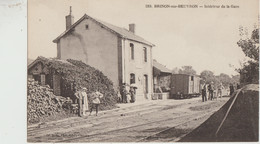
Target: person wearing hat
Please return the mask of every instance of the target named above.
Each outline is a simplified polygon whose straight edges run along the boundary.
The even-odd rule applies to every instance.
[[[88,110],[88,103],[87,92],[86,94],[87,89],[84,87],[82,88],[75,93],[75,95],[78,99],[78,110],[79,108],[78,113],[80,117],[81,115],[81,117],[86,115],[86,111]]]
[[[135,102],[135,96],[136,94],[135,87],[131,86],[129,91],[131,98],[130,102],[133,103]]]
[[[95,106],[96,109],[96,117],[98,114],[98,109],[100,102],[100,98],[104,97],[103,96],[103,94],[98,91],[96,91],[96,92],[92,94],[93,98],[91,106],[90,113],[89,115],[91,115],[92,111]]]
[[[122,102],[122,97],[119,90],[117,92],[117,102],[120,103]]]
[[[213,82],[211,82],[208,86],[209,96],[210,100],[213,100],[213,96],[214,90]]]
[[[204,82],[204,83],[202,87],[202,102],[207,101],[207,85],[205,81]]]
[[[221,82],[218,87],[217,96],[218,98],[218,95],[221,99],[222,97],[222,92],[224,88],[223,84]]]
[[[122,87],[122,103],[126,103],[127,101],[127,93],[128,93],[126,88],[126,84],[123,84]]]

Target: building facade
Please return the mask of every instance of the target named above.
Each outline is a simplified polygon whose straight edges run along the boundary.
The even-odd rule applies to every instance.
[[[71,13],[66,18],[66,30],[52,42],[57,43],[57,58],[64,60],[69,59],[81,60],[87,64],[100,70],[113,82],[115,88],[119,87],[124,83],[131,85],[133,83],[138,86],[136,93],[136,99],[139,100],[149,99],[153,93],[152,58],[152,50],[153,44],[136,35],[135,34],[135,24],[129,24],[129,30],[112,25],[93,18],[85,14],[84,16],[80,18],[77,22],[73,23],[74,18]]]

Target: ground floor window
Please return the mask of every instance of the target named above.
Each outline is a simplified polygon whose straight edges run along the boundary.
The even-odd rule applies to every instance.
[[[130,76],[130,84],[136,83],[135,82],[135,74],[131,73]]]

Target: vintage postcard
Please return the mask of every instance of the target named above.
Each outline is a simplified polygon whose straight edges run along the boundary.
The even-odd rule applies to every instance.
[[[28,50],[27,73],[27,141],[31,143],[44,142],[52,143],[63,142],[67,143],[74,142],[207,142],[259,142],[259,136],[259,14],[259,0],[248,1],[240,0],[141,0],[28,0]]]

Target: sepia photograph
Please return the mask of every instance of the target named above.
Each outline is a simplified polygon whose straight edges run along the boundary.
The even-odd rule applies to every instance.
[[[259,1],[229,0],[131,0],[27,0],[27,69],[26,78],[27,82],[26,111],[26,138],[28,143],[95,143],[154,142],[170,143],[175,142],[259,142]]]

